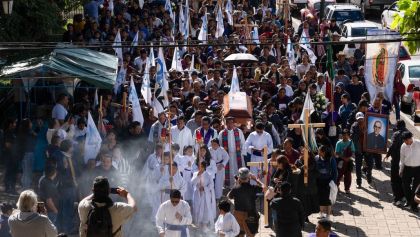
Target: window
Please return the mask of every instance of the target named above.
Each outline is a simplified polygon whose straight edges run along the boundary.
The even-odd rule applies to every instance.
[[[415,65],[417,66],[409,66],[409,73],[408,71],[409,78],[420,78],[420,65]]]
[[[362,11],[335,11],[330,18],[335,18],[338,22],[342,22],[346,20],[349,20],[353,22],[358,21],[362,21],[364,20],[363,15],[361,12]]]
[[[352,28],[351,32],[351,36],[354,37],[365,37],[367,35],[367,31],[370,29],[378,29],[375,27],[361,27],[359,28]]]
[[[317,11],[315,12],[319,12],[321,7],[321,3],[320,2],[316,2],[315,4],[314,2],[314,9]],[[333,4],[333,2],[325,2],[324,6],[325,8],[329,5]]]

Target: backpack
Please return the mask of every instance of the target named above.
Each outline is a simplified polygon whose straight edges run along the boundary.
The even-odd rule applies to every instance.
[[[87,226],[88,226],[87,231],[87,237],[113,237],[119,230],[120,232],[121,226],[114,234],[112,231],[113,226],[112,225],[112,221],[110,213],[108,208],[110,207],[109,205],[101,206],[97,206],[96,202],[92,202],[91,204],[93,208],[89,211],[88,215]]]

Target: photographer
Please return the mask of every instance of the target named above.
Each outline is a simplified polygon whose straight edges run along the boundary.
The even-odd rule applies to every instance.
[[[13,237],[27,237],[29,232],[31,237],[57,237],[57,229],[44,213],[46,212],[45,208],[40,208],[42,203],[38,203],[37,195],[31,190],[26,190],[21,193],[19,197],[17,205],[18,209],[9,217],[9,221],[10,231]]]
[[[230,199],[234,199],[235,208],[233,213],[240,226],[241,231],[239,235],[241,237],[245,235],[250,237],[254,236],[258,229],[258,222],[259,216],[257,211],[255,202],[257,197],[255,196],[259,193],[265,191],[265,187],[263,183],[254,175],[249,172],[248,168],[243,167],[239,169],[238,174],[237,183],[233,189],[229,192],[228,197]],[[255,181],[258,185],[251,185],[250,182],[251,179]],[[252,226],[248,225],[251,224]]]
[[[128,191],[120,187],[115,189],[111,189],[107,177],[99,176],[95,178],[93,186],[93,193],[82,200],[79,205],[78,209],[80,220],[80,227],[79,231],[80,237],[93,236],[108,236],[119,237],[123,236],[122,231],[122,226],[133,214],[137,209],[135,201]],[[119,196],[127,199],[127,203],[117,202],[114,203],[109,196],[110,193],[119,195]]]

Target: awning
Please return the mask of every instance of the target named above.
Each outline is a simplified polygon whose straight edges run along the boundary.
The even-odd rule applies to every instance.
[[[55,50],[49,56],[18,62],[10,66],[4,68],[1,72],[0,79],[19,79],[21,75],[33,71],[38,71],[42,74],[50,72],[55,72],[60,76],[77,78],[85,81],[99,88],[112,88],[116,80],[118,67],[118,59],[116,56],[82,48],[73,48],[76,46],[59,44]],[[72,48],[64,48],[67,46]]]

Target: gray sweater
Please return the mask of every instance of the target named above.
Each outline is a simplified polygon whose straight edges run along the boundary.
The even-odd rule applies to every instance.
[[[8,222],[10,227],[11,235],[14,237],[28,237],[29,232],[31,237],[57,237],[57,230],[53,223],[49,219],[47,216],[32,212],[25,212],[15,211],[9,218]]]

